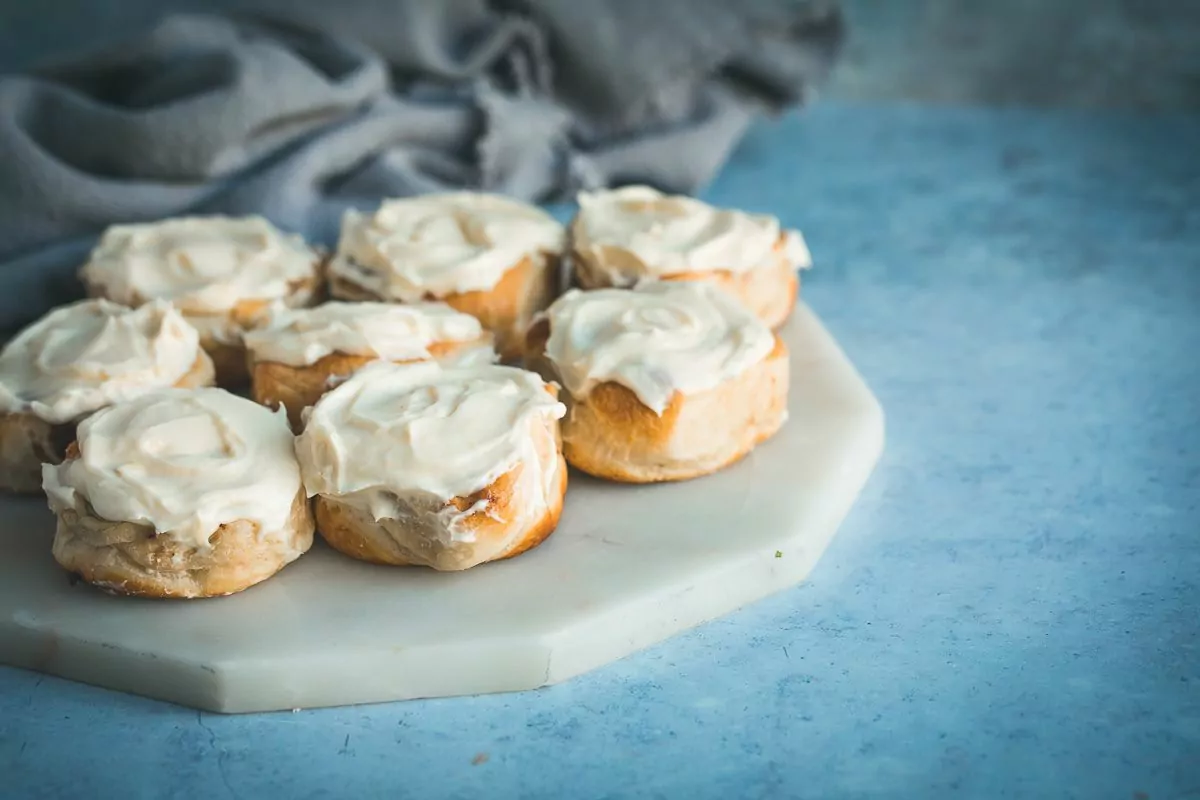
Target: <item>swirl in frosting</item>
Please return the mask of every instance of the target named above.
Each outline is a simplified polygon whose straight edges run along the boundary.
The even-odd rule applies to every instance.
[[[245,300],[271,300],[292,297],[300,285],[315,282],[319,257],[300,237],[285,234],[261,217],[234,217],[213,216],[172,218],[158,222],[113,226],[107,229],[81,271],[81,278],[110,299],[133,306],[154,298],[170,299],[185,315],[210,315],[229,311]]]
[[[99,411],[80,424],[78,435],[79,456],[57,465],[43,465],[43,485],[53,511],[92,509],[102,519],[140,523],[197,549],[209,548],[209,538],[221,525],[242,519],[258,523],[262,537],[284,535],[301,482],[293,447],[293,438],[285,416],[220,389],[166,389]]]
[[[774,336],[768,328],[735,300],[710,284],[688,281],[645,283],[635,289],[572,290],[561,296],[545,313],[551,328],[545,351],[572,397],[584,398],[596,384],[612,381],[631,389],[644,405],[661,415],[675,393],[690,394],[713,388],[763,360],[774,349]]]
[[[198,334],[169,303],[158,300],[134,310],[105,300],[88,300],[57,308],[19,334],[0,352],[0,410],[7,412],[30,412],[51,423],[65,423],[95,409],[173,385],[190,371],[200,355]]]
[[[332,496],[371,514],[374,519],[397,518],[401,513],[395,498],[431,497],[442,502],[479,491],[519,464],[529,466],[524,477],[537,480],[537,485],[523,487],[530,502],[522,505],[532,513],[534,494],[543,511],[555,482],[555,474],[538,475],[533,426],[562,418],[566,411],[535,373],[500,365],[443,366],[434,361],[400,364],[374,361],[321,399],[312,409],[296,446],[308,494]]]
[[[565,233],[560,222],[536,207],[498,195],[464,192],[457,192],[385,201],[373,215],[350,210],[344,215],[337,255],[330,264],[330,274],[363,288],[379,298],[406,302],[492,288],[524,258],[561,252]]]
[[[715,207],[687,196],[665,195],[648,186],[630,186],[612,190],[578,194],[579,211],[571,227],[573,249],[589,268],[605,275],[612,286],[631,286],[642,280],[684,273],[715,270],[742,272],[773,263],[777,252],[797,269],[811,267],[811,258],[800,232],[782,228],[778,218]]]
[[[306,310],[274,307],[264,327],[246,334],[243,340],[255,359],[300,366],[310,365],[333,353],[374,357],[391,361],[413,361],[431,359],[430,346],[437,343],[475,343],[473,356],[486,361],[494,360],[494,353],[479,321],[473,316],[459,312],[442,303],[431,302],[408,305],[371,302],[331,302]]]

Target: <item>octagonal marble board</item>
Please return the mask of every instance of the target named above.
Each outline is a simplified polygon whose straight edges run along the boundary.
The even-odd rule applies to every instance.
[[[572,677],[804,579],[826,547],[876,462],[884,443],[881,407],[812,312],[801,304],[783,333],[791,351],[790,421],[778,435],[736,466],[716,475],[684,483],[644,486],[611,485],[573,472],[560,528],[544,545],[519,558],[455,574],[368,565],[343,557],[318,542],[314,549],[276,577],[237,596],[203,601],[163,601],[116,598],[69,580],[49,555],[54,520],[40,498],[0,498],[0,662],[213,711],[240,712],[336,705],[535,688]]]

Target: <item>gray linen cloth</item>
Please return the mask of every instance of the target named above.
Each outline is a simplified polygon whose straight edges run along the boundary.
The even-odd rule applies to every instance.
[[[804,101],[828,70],[842,39],[842,19],[834,0],[352,0],[250,0],[238,17],[191,14],[169,16],[147,34],[118,48],[0,80],[0,328],[9,329],[78,294],[73,272],[105,225],[191,213],[258,213],[317,242],[332,244],[343,209],[372,207],[382,198],[458,188],[483,189],[537,201],[566,200],[578,189],[643,180],[670,191],[695,192],[718,170],[754,116]]]

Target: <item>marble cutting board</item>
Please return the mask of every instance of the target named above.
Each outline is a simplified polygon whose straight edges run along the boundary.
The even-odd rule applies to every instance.
[[[826,547],[874,466],[883,447],[883,412],[874,397],[812,312],[801,304],[782,333],[791,351],[790,421],[778,435],[731,469],[696,481],[652,486],[616,486],[573,473],[560,528],[544,545],[516,559],[454,574],[363,565],[320,544],[276,577],[235,597],[201,601],[162,601],[115,598],[68,579],[49,555],[54,520],[40,498],[0,498],[0,662],[213,711],[249,712],[527,689],[565,680],[803,580]]]

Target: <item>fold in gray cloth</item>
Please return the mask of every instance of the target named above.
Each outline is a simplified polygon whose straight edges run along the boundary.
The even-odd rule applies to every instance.
[[[563,200],[580,188],[641,180],[671,191],[694,192],[720,167],[754,115],[803,101],[824,76],[842,39],[842,22],[836,3],[819,0],[606,0],[583,3],[576,0],[355,0],[351,2],[256,0],[243,18],[173,15],[143,38],[110,51],[20,76],[0,77],[0,277],[0,328],[21,323],[77,292],[72,273],[101,228],[112,223],[156,219],[182,213],[260,213],[282,226],[329,244],[345,207],[371,207],[382,198],[458,188],[501,192],[536,201]]]

